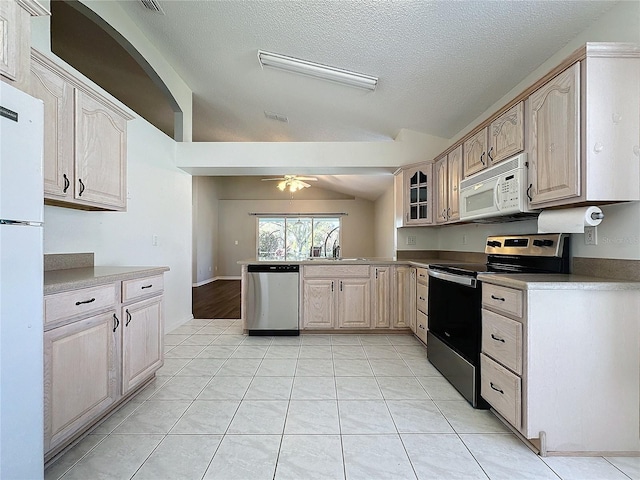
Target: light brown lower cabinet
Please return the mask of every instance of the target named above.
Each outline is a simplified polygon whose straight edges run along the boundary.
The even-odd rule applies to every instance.
[[[609,281],[602,279],[558,283],[533,281],[534,275],[526,282],[515,282],[488,275],[483,279],[482,302],[481,394],[498,414],[543,454],[615,456],[640,454],[640,365],[638,361],[640,354],[640,326],[637,313],[640,309],[640,289],[637,283]]]
[[[156,276],[144,281],[138,292],[132,294],[130,286],[136,286],[137,279],[111,283],[100,286],[53,294],[45,296],[44,369],[44,439],[45,461],[48,461],[120,404],[124,403],[137,390],[150,380],[163,363],[163,319],[162,276]],[[116,291],[111,304],[100,303],[101,293]]]
[[[371,283],[368,265],[338,266],[303,266],[302,295],[302,314],[301,329],[367,328],[371,326]]]
[[[120,389],[117,381],[119,362],[120,321],[114,310],[47,331],[44,335],[44,385],[45,425],[44,430],[45,452],[50,451],[72,439],[76,433],[86,425],[96,420],[120,398]]]
[[[147,379],[162,365],[163,357],[163,344],[162,297],[160,296],[123,307],[121,316],[123,324],[122,335],[122,386],[123,394],[127,394]]]

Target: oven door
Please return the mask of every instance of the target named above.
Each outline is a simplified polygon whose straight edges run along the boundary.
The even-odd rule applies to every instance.
[[[481,283],[473,277],[452,274],[435,270],[429,270],[429,306],[428,327],[429,331],[474,366],[479,365],[481,322]]]
[[[470,403],[475,408],[489,408],[488,403],[480,396],[480,367],[479,362],[481,343],[481,283],[476,278],[429,269],[429,307],[427,342],[427,358],[442,374]]]

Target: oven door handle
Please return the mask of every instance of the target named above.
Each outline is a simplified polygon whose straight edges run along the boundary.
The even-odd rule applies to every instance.
[[[477,281],[475,278],[447,273],[433,270],[430,269],[428,272],[429,276],[443,280],[455,283],[472,288],[476,288]]]

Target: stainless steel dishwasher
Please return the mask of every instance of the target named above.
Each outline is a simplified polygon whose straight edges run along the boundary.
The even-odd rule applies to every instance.
[[[247,328],[249,335],[299,335],[299,265],[248,265],[247,306]]]

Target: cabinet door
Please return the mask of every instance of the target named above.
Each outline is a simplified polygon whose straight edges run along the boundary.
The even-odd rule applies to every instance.
[[[390,328],[392,324],[391,319],[390,291],[391,283],[391,267],[385,266],[378,266],[373,268],[374,296],[374,328]]]
[[[416,334],[416,301],[417,275],[417,271],[415,267],[411,267],[410,288],[410,292],[409,297],[410,301],[409,308],[409,320],[410,324],[409,325],[412,331]]]
[[[369,278],[346,278],[337,280],[339,287],[337,307],[338,313],[338,326],[341,328],[369,328],[371,325],[371,297],[370,295],[371,283]]]
[[[540,88],[529,97],[529,115],[530,147],[529,192],[531,205],[538,207],[545,203],[580,196],[580,149],[579,145],[580,133],[580,64],[577,63]]]
[[[434,174],[436,187],[436,193],[435,210],[436,208],[435,219],[436,223],[445,223],[447,220],[448,198],[448,186],[449,186],[447,173],[448,169],[447,157],[443,157],[435,163],[435,170]]]
[[[423,225],[432,223],[432,206],[433,196],[432,189],[433,183],[432,174],[433,164],[426,164],[417,168],[410,169],[403,172],[405,183],[404,194],[406,195],[405,200],[405,204],[404,225]]]
[[[406,328],[411,326],[411,312],[412,308],[411,299],[411,283],[412,271],[410,267],[406,266],[397,266],[395,269],[395,314],[393,317],[393,328]]]
[[[4,0],[0,2],[0,75],[11,80],[16,81],[18,73],[20,32],[21,10],[17,3],[13,0]]]
[[[449,221],[459,220],[460,216],[459,191],[459,187],[462,176],[462,144],[447,155],[448,163],[447,171],[448,179],[448,204],[447,217]]]
[[[487,154],[490,165],[495,164],[516,154],[524,150],[524,119],[523,102],[520,102],[495,120],[491,124],[489,128],[489,149]]]
[[[74,139],[73,126],[74,88],[67,81],[40,63],[36,59],[32,59],[31,69],[30,90],[31,95],[42,100],[44,104],[44,188],[45,198],[60,199],[73,198],[74,179],[73,174],[73,157]]]
[[[336,281],[332,279],[305,279],[303,282],[303,310],[302,329],[329,329],[334,328],[334,291],[336,287]]]
[[[76,190],[75,198],[83,203],[113,210],[124,210],[126,205],[126,121],[103,104],[82,91],[76,90],[75,161]]]
[[[487,129],[485,128],[463,143],[463,148],[464,176],[467,177],[486,168],[488,163],[487,158],[487,145],[488,141],[487,136]]]
[[[122,308],[123,335],[122,388],[124,394],[149,378],[163,364],[163,338],[162,295],[145,301],[138,302]]]
[[[44,335],[44,406],[45,410],[44,441],[45,452],[51,450],[76,434],[87,424],[107,410],[119,398],[118,377],[119,355],[118,346],[122,325],[113,311],[47,331]]]

